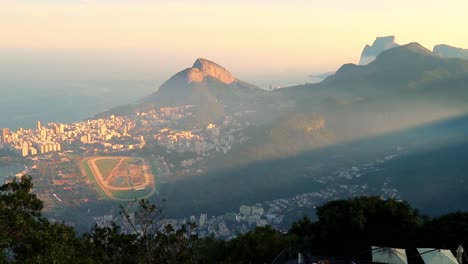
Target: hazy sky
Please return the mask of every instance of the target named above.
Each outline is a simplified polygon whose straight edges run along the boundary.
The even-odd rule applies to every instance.
[[[217,1],[211,0],[173,0],[169,1],[119,0],[0,0],[0,49],[51,50],[71,50],[78,54],[82,52],[120,56],[139,56],[143,58],[164,58],[160,63],[172,69],[189,66],[198,57],[205,57],[214,60],[240,74],[289,71],[310,72],[335,69],[343,63],[356,62],[364,45],[373,41],[376,36],[395,35],[400,44],[417,41],[431,49],[435,44],[444,43],[468,48],[468,36],[466,32],[468,0],[410,0],[290,0],[286,1],[258,0]]]

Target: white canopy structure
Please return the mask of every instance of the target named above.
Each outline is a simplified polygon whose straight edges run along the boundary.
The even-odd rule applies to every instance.
[[[458,261],[450,250],[441,249],[427,248],[419,248],[417,249],[425,264],[458,264]]]
[[[386,247],[374,247],[373,245],[372,250],[372,261],[374,262],[392,264],[408,264],[407,257],[405,250],[405,249],[392,248]]]
[[[458,262],[460,263],[458,264],[462,264],[463,262],[464,249],[463,248],[461,244],[457,249],[456,253],[457,255],[456,257]]]

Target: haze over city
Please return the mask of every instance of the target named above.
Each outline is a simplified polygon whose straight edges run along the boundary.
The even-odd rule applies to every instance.
[[[0,0],[0,263],[136,263],[301,263],[380,263],[403,264],[437,263],[468,264],[462,245],[468,245],[468,49],[468,35],[464,33],[468,0],[427,1],[261,0],[218,1],[212,0]]]

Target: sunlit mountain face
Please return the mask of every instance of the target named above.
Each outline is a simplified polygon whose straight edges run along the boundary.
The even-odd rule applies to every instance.
[[[101,227],[117,222],[129,234],[133,215],[124,220],[120,211],[131,207],[137,199],[164,206],[158,225],[172,224],[177,229],[187,222],[197,222],[199,237],[213,236],[217,239],[233,239],[238,235],[267,225],[283,232],[304,215],[316,219],[316,208],[330,201],[361,196],[408,201],[425,215],[432,216],[468,209],[466,147],[468,140],[468,38],[459,32],[468,4],[464,1],[444,5],[428,1],[378,3],[362,0],[345,3],[336,0],[319,3],[296,0],[283,3],[256,1],[219,2],[179,1],[168,3],[161,1],[96,1],[5,1],[0,13],[0,66],[0,184],[31,175],[33,191],[44,203],[43,214],[52,222],[65,222],[84,233],[97,223]]]

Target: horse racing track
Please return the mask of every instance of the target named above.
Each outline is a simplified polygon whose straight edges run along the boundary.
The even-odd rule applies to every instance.
[[[98,156],[83,159],[80,164],[83,173],[87,176],[89,180],[95,184],[96,188],[100,194],[104,198],[121,201],[130,201],[136,199],[141,199],[150,197],[156,192],[156,188],[154,176],[152,173],[151,168],[146,160],[142,158],[121,156],[115,157]]]

